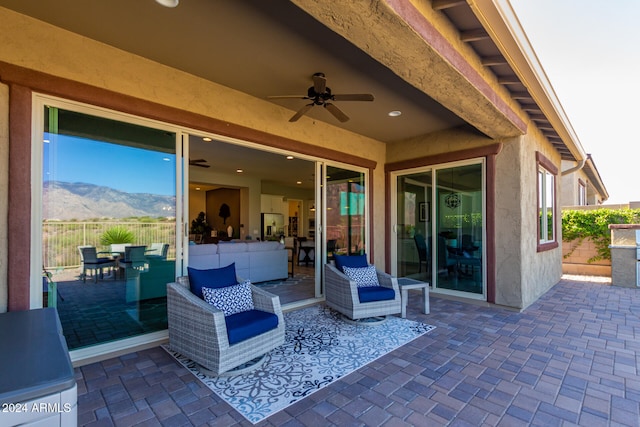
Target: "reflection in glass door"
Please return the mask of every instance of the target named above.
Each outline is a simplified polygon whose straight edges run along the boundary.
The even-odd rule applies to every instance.
[[[366,196],[365,173],[332,166],[326,166],[326,207],[324,211],[326,216],[326,231],[324,236],[326,247],[326,257],[327,261],[331,260],[335,254],[347,255],[362,254],[366,253]]]
[[[435,189],[436,211],[434,240],[436,269],[434,269],[435,283],[437,288],[477,294],[484,294],[483,252],[484,218],[483,164],[478,163],[468,165],[439,169],[435,173],[436,188]]]
[[[480,297],[485,295],[485,262],[483,258],[484,236],[484,167],[482,161],[450,167],[437,167],[396,177],[395,200],[395,258],[394,273],[399,277],[408,277],[429,282],[435,290],[442,290],[447,293],[470,293]]]
[[[48,299],[57,307],[68,347],[72,350],[166,329],[166,283],[175,280],[176,267],[176,134],[169,131],[81,112],[46,104],[41,111],[43,115],[42,143],[42,267],[57,284],[57,296]]]
[[[398,277],[408,277],[431,282],[431,258],[430,254],[431,242],[431,201],[432,175],[431,171],[427,171],[398,177],[397,182],[397,208],[396,245],[397,251],[396,264],[396,273]]]

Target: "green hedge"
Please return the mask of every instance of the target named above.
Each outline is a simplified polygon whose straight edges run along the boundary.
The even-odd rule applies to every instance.
[[[640,223],[640,209],[610,209],[602,208],[593,210],[563,210],[562,215],[562,226],[563,242],[570,242],[577,241],[576,247],[586,238],[591,238],[598,254],[587,261],[594,262],[600,260],[610,260],[611,258],[609,246],[611,241],[611,236],[609,228],[609,224],[633,224]],[[571,255],[572,251],[565,255],[565,258]]]

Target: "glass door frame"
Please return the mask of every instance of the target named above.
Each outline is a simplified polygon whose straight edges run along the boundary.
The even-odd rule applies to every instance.
[[[42,249],[43,229],[42,231],[43,201],[43,162],[42,137],[44,129],[44,107],[48,106],[106,119],[167,131],[175,134],[176,169],[175,173],[176,191],[176,255],[175,272],[176,276],[182,274],[184,239],[177,237],[183,235],[183,191],[184,185],[181,181],[188,172],[184,155],[181,136],[185,132],[184,128],[163,122],[76,101],[34,92],[32,98],[31,183],[31,206],[30,273],[30,308],[39,308],[43,306],[42,277],[43,253]],[[139,346],[158,342],[168,338],[168,330],[165,329],[76,349],[69,352],[72,362],[94,358]]]
[[[316,208],[316,212],[321,211],[320,218],[316,217],[316,235],[321,236],[321,239],[316,239],[316,250],[321,249],[320,256],[316,258],[316,275],[321,274],[321,291],[320,295],[324,295],[325,284],[324,265],[327,261],[327,242],[325,230],[327,230],[327,183],[327,167],[334,167],[342,169],[354,171],[363,174],[363,180],[365,183],[365,190],[364,215],[365,225],[363,234],[365,241],[365,251],[370,257],[371,249],[371,231],[370,214],[369,210],[371,197],[370,170],[366,168],[338,162],[337,161],[318,161],[318,167],[316,170],[317,180],[319,184],[316,188],[322,189],[316,193],[316,203],[321,209]]]
[[[481,252],[487,255],[487,161],[485,157],[435,164],[390,172],[390,217],[391,231],[392,235],[390,241],[390,270],[392,275],[397,277],[398,269],[398,191],[398,179],[404,176],[431,172],[432,200],[429,216],[434,219],[430,222],[432,240],[437,234],[437,223],[435,219],[437,214],[436,198],[437,192],[437,171],[445,169],[449,169],[464,166],[480,164],[482,168],[482,245]],[[482,283],[482,294],[477,294],[437,287],[437,269],[432,267],[430,282],[432,292],[486,301],[488,293],[487,274],[487,256],[483,256],[481,261]],[[437,249],[429,252],[432,266],[437,264]],[[436,248],[437,242],[432,242],[431,248]]]

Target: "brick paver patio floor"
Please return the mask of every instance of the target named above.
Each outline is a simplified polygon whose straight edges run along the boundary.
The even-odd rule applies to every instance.
[[[614,287],[604,284],[564,279],[522,313],[495,307],[480,306],[431,296],[431,315],[419,313],[420,294],[411,295],[407,317],[437,326],[436,330],[423,336],[279,412],[259,424],[273,426],[512,426],[640,426],[640,290]],[[177,363],[162,348],[153,348],[77,368],[79,425],[102,426],[252,425]]]

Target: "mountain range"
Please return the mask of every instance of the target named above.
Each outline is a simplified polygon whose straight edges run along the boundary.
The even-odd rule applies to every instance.
[[[46,181],[43,186],[43,218],[47,220],[84,220],[98,218],[120,218],[148,216],[153,217],[175,217],[176,197],[144,193],[128,193],[108,187],[85,183],[75,183],[55,181]]]

